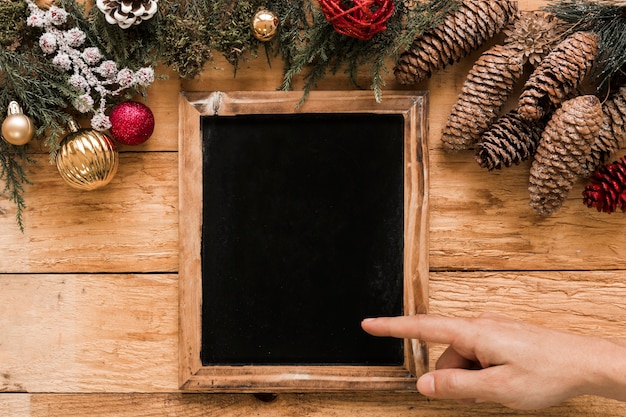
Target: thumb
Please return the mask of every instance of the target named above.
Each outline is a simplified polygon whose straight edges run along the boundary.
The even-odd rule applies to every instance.
[[[490,395],[485,390],[485,376],[483,370],[447,369],[441,369],[423,375],[418,379],[417,386],[418,391],[422,394],[429,397],[440,399],[462,400],[469,399],[484,399]]]

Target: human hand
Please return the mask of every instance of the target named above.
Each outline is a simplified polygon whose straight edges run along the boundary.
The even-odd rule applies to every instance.
[[[363,329],[373,335],[415,339],[449,345],[437,362],[435,371],[425,374],[418,379],[417,388],[423,394],[434,398],[459,400],[463,402],[496,402],[512,408],[525,409],[538,409],[557,404],[571,397],[586,394],[602,395],[623,400],[626,369],[626,349],[618,344],[603,339],[558,331],[539,326],[514,321],[495,315],[483,315],[475,319],[441,317],[426,315],[402,317],[367,319],[362,322]],[[612,374],[606,375],[606,367],[616,367],[620,379],[617,384]],[[602,362],[607,356],[616,360],[618,365]]]

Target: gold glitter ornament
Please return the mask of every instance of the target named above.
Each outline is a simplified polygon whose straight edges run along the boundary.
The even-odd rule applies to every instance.
[[[56,164],[60,175],[67,184],[74,188],[84,190],[95,190],[108,184],[116,174],[119,164],[119,155],[113,140],[101,132],[94,129],[80,129],[76,123],[71,122],[69,127],[71,131],[62,142],[56,157]]]
[[[264,42],[272,40],[277,33],[279,22],[278,17],[272,12],[266,9],[260,9],[254,16],[252,20],[252,26],[253,34],[256,39]]]
[[[11,101],[8,107],[7,116],[2,124],[1,133],[5,141],[11,144],[20,146],[26,144],[34,137],[35,131],[34,125],[31,119],[23,113],[21,106],[15,101]]]

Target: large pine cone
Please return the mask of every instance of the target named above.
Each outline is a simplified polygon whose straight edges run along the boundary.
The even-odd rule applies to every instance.
[[[521,116],[529,120],[537,120],[552,113],[563,101],[569,99],[571,95],[587,76],[591,69],[598,53],[598,35],[590,32],[577,32],[563,41],[547,56],[543,60],[530,76],[525,84],[519,100],[519,112]]]
[[[442,24],[415,39],[409,49],[401,54],[399,61],[394,70],[396,80],[402,84],[412,84],[417,83],[429,77],[436,71],[456,62],[481,46],[506,26],[517,14],[517,2],[506,0],[487,1],[483,0],[464,0],[458,10],[450,13],[446,16]]]
[[[622,87],[617,91],[603,104],[603,123],[598,137],[592,146],[591,153],[587,161],[587,175],[591,175],[597,169],[608,162],[614,153],[619,149],[626,139],[626,87]]]
[[[453,107],[443,131],[442,139],[444,148],[449,151],[457,151],[471,148],[498,117],[502,107],[509,97],[514,86],[523,73],[523,56],[518,51],[500,45],[496,45],[481,55],[469,73],[457,101]]]
[[[592,95],[576,97],[563,103],[562,107],[556,110],[545,128],[530,171],[530,205],[537,213],[546,216],[551,214],[560,208],[576,180],[583,176],[586,170],[586,161],[591,151],[591,147],[599,134],[602,123],[602,106],[598,98]]]
[[[154,16],[158,9],[158,0],[96,0],[96,4],[100,11],[104,14],[106,21],[110,24],[117,24],[121,29],[126,29],[134,25],[139,25],[142,21],[147,20]]]
[[[480,166],[489,170],[499,169],[516,165],[531,158],[534,154],[540,141],[545,124],[541,121],[528,121],[520,117],[519,113],[514,109],[497,120],[488,131],[483,134],[476,147],[476,160]]]

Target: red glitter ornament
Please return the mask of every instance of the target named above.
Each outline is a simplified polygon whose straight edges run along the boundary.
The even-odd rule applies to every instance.
[[[124,144],[133,146],[141,144],[148,140],[154,131],[155,121],[152,111],[145,105],[141,103],[133,101],[125,101],[115,106],[109,116],[111,124],[111,134],[117,141]]]
[[[355,0],[351,1],[339,0],[319,0],[320,5],[326,18],[333,26],[338,33],[365,41],[370,39],[376,34],[386,30],[386,22],[393,13],[394,9],[394,4],[393,0]]]

